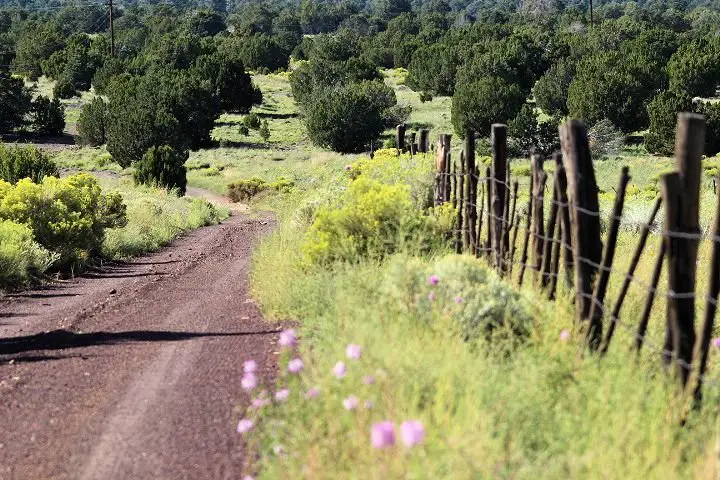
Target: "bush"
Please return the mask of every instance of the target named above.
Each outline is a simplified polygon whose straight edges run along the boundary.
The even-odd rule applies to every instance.
[[[176,189],[180,197],[185,195],[187,182],[185,162],[188,160],[189,156],[188,152],[184,150],[178,150],[170,146],[165,145],[160,147],[151,147],[142,158],[135,166],[134,181],[138,184],[163,187],[169,189]]]
[[[647,108],[650,122],[649,130],[644,139],[645,145],[648,152],[666,155],[672,155],[674,148],[677,113],[684,111],[690,111],[692,108],[692,98],[686,93],[667,90],[660,93],[649,103]]]
[[[370,142],[377,139],[385,128],[385,112],[396,103],[394,92],[381,81],[364,81],[360,83],[350,83],[335,87],[317,87],[313,93],[313,101],[303,105],[308,134],[315,145],[326,147],[338,152],[351,153],[362,151]]]
[[[588,131],[588,140],[591,152],[592,158],[598,160],[604,157],[614,156],[620,153],[624,144],[624,134],[620,131],[608,120],[604,119],[591,127]]]
[[[59,171],[57,166],[50,158],[37,148],[29,146],[27,147],[15,147],[9,148],[0,142],[0,179],[10,183],[15,183],[24,178],[28,178],[34,182],[39,183],[47,176],[59,176]]]
[[[388,185],[361,176],[353,182],[343,196],[340,207],[324,206],[318,209],[315,218],[302,246],[305,259],[310,264],[328,265],[334,262],[357,262],[367,259],[379,259],[399,251],[416,252],[428,250],[435,238],[442,238],[442,233],[436,231],[436,226],[445,222],[421,213],[412,199],[409,186],[401,184]]]
[[[464,136],[467,130],[472,129],[481,136],[489,136],[491,129],[491,125],[498,122],[505,123],[517,116],[525,101],[525,95],[517,84],[510,84],[500,77],[483,77],[471,81],[458,83],[452,102],[451,114],[454,128],[459,135]]]
[[[0,180],[0,220],[8,220],[25,225],[31,229],[37,242],[45,248],[58,255],[58,267],[64,271],[69,271],[85,263],[92,257],[99,254],[106,228],[123,227],[126,223],[126,208],[120,195],[116,193],[103,194],[95,178],[87,174],[80,174],[65,178],[46,177],[41,183],[37,184],[28,179],[20,180],[15,186]]]
[[[38,133],[49,135],[62,135],[65,127],[65,117],[64,112],[65,108],[58,99],[51,100],[47,97],[39,96],[32,103],[30,115],[32,128]]]
[[[261,125],[261,121],[259,116],[254,113],[250,113],[243,118],[243,125],[250,129],[255,130],[259,129]]]
[[[107,140],[108,107],[106,102],[100,97],[95,97],[93,101],[83,106],[77,124],[78,133],[81,144],[96,147],[105,144]]]
[[[249,137],[249,128],[245,125],[241,125],[238,130],[240,134],[247,137],[248,135]]]
[[[260,135],[264,142],[268,141],[271,135],[267,120],[264,120],[258,130],[259,135]]]
[[[700,102],[696,108],[696,112],[703,114],[706,118],[706,137],[705,154],[708,156],[713,156],[720,152],[720,103]]]
[[[60,77],[57,81],[53,89],[53,97],[57,99],[69,99],[74,97],[78,95],[76,88],[73,84],[69,79],[65,77]]]
[[[270,191],[281,192],[286,192],[294,187],[294,181],[280,177],[274,181],[269,183],[259,177],[254,177],[250,179],[237,181],[228,185],[228,196],[232,202],[242,202],[249,201],[261,193]]]
[[[32,95],[30,91],[24,84],[23,79],[15,77],[0,69],[0,106],[0,133],[7,133],[15,130],[23,126],[25,121],[25,116],[31,111],[31,105]]]
[[[554,119],[543,123],[538,122],[536,114],[533,107],[529,104],[525,104],[515,118],[508,123],[508,133],[511,138],[510,144],[513,155],[520,156],[526,156],[532,152],[536,152],[547,156],[560,147],[557,126],[559,122]]]
[[[34,241],[33,232],[28,226],[3,219],[0,223],[0,287],[15,287],[25,285],[44,273],[58,257]]]

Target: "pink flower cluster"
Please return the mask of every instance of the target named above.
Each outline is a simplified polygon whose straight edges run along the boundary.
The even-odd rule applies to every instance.
[[[386,420],[372,425],[371,430],[371,444],[374,448],[379,449],[389,448],[395,445],[396,441],[396,430],[393,422]],[[404,421],[400,426],[400,435],[402,443],[407,447],[413,447],[420,444],[424,441],[426,434],[424,426],[420,421],[416,420]]]

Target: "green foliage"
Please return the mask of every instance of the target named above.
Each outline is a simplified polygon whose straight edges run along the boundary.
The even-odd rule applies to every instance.
[[[95,97],[91,102],[84,105],[77,122],[77,128],[80,141],[81,144],[95,147],[104,145],[107,141],[108,106],[102,97]]]
[[[576,74],[569,88],[568,95],[568,109],[571,116],[583,119],[591,126],[604,119],[608,119],[625,133],[643,130],[648,124],[646,105],[653,93],[653,87],[639,70],[643,66],[632,63],[617,51],[589,56],[578,64]]]
[[[549,115],[567,115],[568,111],[567,102],[569,89],[575,73],[575,64],[567,60],[563,60],[552,65],[538,81],[533,88],[533,93],[537,106]]]
[[[31,102],[30,121],[33,130],[40,134],[51,135],[62,135],[65,127],[65,106],[56,98],[51,100],[47,97],[39,96]]]
[[[58,23],[50,21],[51,22],[29,22],[25,27],[16,44],[16,55],[13,61],[13,70],[18,73],[26,76],[31,80],[36,80],[42,75],[42,62],[50,58],[53,53],[60,50],[64,47],[64,35]]]
[[[588,131],[588,141],[591,153],[593,159],[599,160],[605,157],[610,157],[619,154],[624,144],[624,134],[620,131],[607,119],[603,119],[591,127]]]
[[[110,47],[102,40],[93,40],[87,34],[75,34],[68,39],[64,48],[55,52],[46,60],[42,62],[43,73],[48,77],[58,81],[58,85],[63,85],[57,92],[67,94],[68,92],[78,90],[85,91],[90,89],[92,80],[97,69],[102,65],[104,53]],[[69,98],[73,95],[58,97],[61,98]]]
[[[9,133],[19,128],[24,125],[25,117],[31,110],[31,104],[32,96],[30,91],[24,85],[24,81],[20,78],[14,77],[0,69],[0,133]]]
[[[69,99],[79,95],[76,89],[68,77],[61,77],[56,83],[53,89],[53,97],[59,99]]]
[[[0,288],[24,286],[44,273],[53,263],[57,257],[35,242],[32,230],[26,225],[7,220],[0,220]]]
[[[677,113],[685,111],[691,111],[693,107],[692,98],[686,93],[682,91],[666,90],[661,92],[649,103],[647,108],[650,122],[648,133],[645,136],[644,141],[648,152],[671,156],[674,149]]]
[[[178,150],[171,146],[164,145],[159,147],[151,146],[142,158],[135,166],[134,177],[136,184],[141,184],[160,187],[176,191],[181,196],[185,195],[187,182],[185,162],[189,159],[188,151]]]
[[[338,206],[323,206],[317,211],[315,218],[302,246],[302,250],[306,260],[310,264],[328,265],[334,262],[357,262],[369,259],[379,259],[399,251],[422,251],[429,248],[438,233],[435,228],[437,222],[430,216],[425,215],[419,211],[412,200],[409,187],[405,185],[388,185],[361,177],[353,181]]]
[[[261,120],[259,116],[254,113],[250,113],[243,118],[243,125],[250,129],[256,130],[260,128],[261,124]]]
[[[452,122],[456,132],[460,135],[464,135],[467,130],[472,130],[483,136],[489,135],[492,123],[505,123],[517,116],[525,102],[525,96],[519,86],[514,84],[509,84],[503,79],[499,77],[483,77],[458,84],[452,100]]]
[[[246,180],[240,180],[229,184],[227,188],[228,196],[232,202],[246,202],[251,200],[261,193],[268,192],[273,192],[286,193],[292,189],[295,184],[292,180],[286,179],[281,177],[272,182],[268,182],[258,177],[254,177]]]
[[[211,83],[219,98],[220,106],[223,111],[244,113],[249,111],[253,105],[258,105],[262,103],[262,92],[254,85],[250,76],[245,70],[245,66],[235,51],[225,51],[202,56],[197,59],[193,68],[194,75]]]
[[[670,86],[672,90],[685,92],[691,96],[699,96],[703,97],[714,96],[717,87],[720,83],[720,41],[716,40],[698,39],[682,45],[671,58],[667,68],[670,79]]]
[[[266,142],[268,141],[271,135],[267,120],[264,120],[258,130],[258,133],[265,143]]]
[[[58,255],[57,266],[66,271],[85,263],[93,256],[99,254],[106,228],[120,227],[126,224],[125,206],[119,193],[103,194],[95,178],[87,174],[80,174],[65,178],[46,177],[40,184],[34,183],[29,179],[20,180],[15,186],[0,180],[0,221],[7,220],[28,226],[32,231],[37,242],[45,248]]]
[[[348,153],[361,151],[369,145],[370,141],[377,139],[385,128],[385,112],[396,103],[394,92],[381,81],[364,81],[359,83],[350,83],[332,88],[318,88],[314,90],[313,101],[303,105],[306,126],[310,137],[314,144],[330,148],[335,151]]]
[[[703,114],[706,118],[706,135],[705,154],[708,156],[713,156],[720,152],[720,104],[708,102],[701,102],[697,105],[696,112]]]
[[[4,144],[0,142],[0,180],[16,184],[19,180],[27,178],[36,183],[40,183],[46,176],[59,176],[59,171],[57,165],[48,156],[38,149],[30,146],[24,147],[8,147]]]
[[[210,134],[219,115],[219,109],[210,84],[186,72],[166,71],[162,73],[149,74],[142,77],[122,77],[113,82],[109,94],[110,99],[107,128],[107,148],[115,160],[123,167],[129,166],[132,162],[139,161],[150,147],[168,145],[178,150],[195,149],[211,144]]]
[[[532,152],[536,152],[543,155],[548,155],[559,148],[558,126],[559,122],[555,118],[545,122],[538,122],[537,116],[532,105],[526,103],[522,107],[520,111],[516,117],[508,123],[508,133],[510,137],[510,142],[511,149],[515,155],[525,157]]]
[[[239,133],[244,136],[246,137],[249,136],[249,128],[245,125],[241,125],[239,128]]]
[[[254,70],[265,68],[271,71],[275,71],[287,68],[289,63],[289,51],[284,50],[273,37],[265,34],[256,34],[248,37],[232,37],[225,42],[220,48],[221,52],[232,51],[233,55],[240,59],[246,67]]]
[[[126,62],[122,59],[118,58],[107,58],[102,66],[96,70],[91,82],[96,94],[105,95],[112,79],[125,73],[127,68]]]

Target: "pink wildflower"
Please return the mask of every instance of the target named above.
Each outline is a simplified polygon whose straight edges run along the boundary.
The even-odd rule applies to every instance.
[[[318,397],[320,394],[320,390],[315,387],[311,387],[306,393],[305,398],[310,399]]]
[[[303,361],[299,358],[298,358],[291,360],[288,364],[288,371],[291,373],[299,373],[303,368]]]
[[[720,348],[720,337],[717,337],[713,339],[712,342],[713,347],[718,348]]]
[[[389,421],[384,421],[373,424],[371,428],[371,443],[374,448],[381,449],[390,447],[395,444],[395,427],[393,423]]]
[[[257,370],[257,362],[254,360],[248,360],[243,363],[243,369],[244,373],[248,374],[251,373],[255,373]]]
[[[343,405],[346,410],[352,410],[356,409],[359,404],[359,402],[358,398],[353,395],[350,395],[350,396],[343,400]]]
[[[435,293],[434,291],[430,291],[428,294],[428,300],[430,301],[434,301],[435,297]]]
[[[431,275],[428,279],[428,283],[433,286],[435,286],[439,284],[439,277],[436,275]]]
[[[372,409],[374,406],[374,402],[373,402],[370,400],[366,400],[364,403],[365,408],[368,409]]]
[[[287,329],[280,333],[279,340],[279,345],[286,347],[292,347],[297,345],[296,329]]]
[[[352,170],[352,166],[348,164],[349,165],[345,165],[344,169],[346,170],[344,171],[350,171]]]
[[[343,378],[346,376],[346,366],[344,362],[337,362],[332,371],[333,373],[338,379]]]
[[[570,339],[570,332],[566,329],[563,329],[560,334],[560,340],[564,342]]]
[[[254,373],[246,373],[243,377],[241,381],[241,386],[244,390],[248,391],[252,390],[258,386],[258,380]]]
[[[280,389],[282,390],[278,390],[275,394],[275,400],[279,402],[284,402],[289,396],[289,389]]]
[[[463,302],[463,297],[459,295],[455,297],[454,300],[456,304],[462,304]]]
[[[362,350],[360,345],[353,344],[349,344],[346,349],[346,354],[348,358],[356,360],[360,358],[362,354]]]
[[[366,385],[371,385],[375,383],[375,378],[372,376],[368,375],[368,376],[363,377],[363,383]]]
[[[400,427],[400,432],[402,441],[408,448],[419,444],[423,442],[426,433],[423,424],[419,421],[414,420],[403,422]]]
[[[267,398],[262,397],[258,397],[258,398],[253,399],[251,403],[252,407],[256,409],[260,409],[270,404],[270,400]]]
[[[254,424],[255,423],[251,420],[247,419],[243,419],[239,421],[237,428],[237,432],[241,434],[247,433],[248,432],[253,428]]]

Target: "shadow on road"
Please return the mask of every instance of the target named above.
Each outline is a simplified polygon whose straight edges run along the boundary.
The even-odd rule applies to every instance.
[[[79,333],[66,330],[57,330],[49,332],[28,336],[13,337],[0,340],[0,355],[16,354],[30,351],[57,350],[135,342],[164,342],[181,341],[207,337],[223,337],[276,334],[280,330],[266,330],[251,332],[209,332],[205,333],[195,332],[149,331],[103,332]]]

